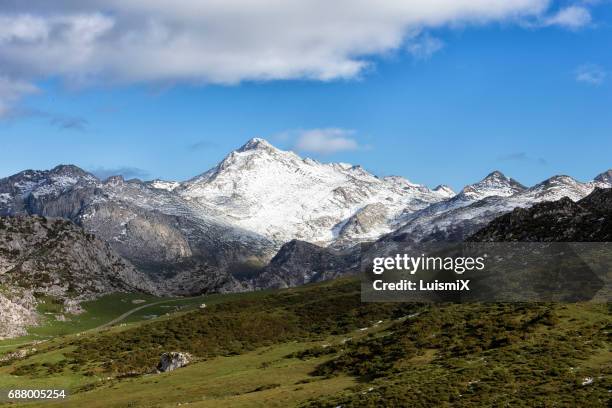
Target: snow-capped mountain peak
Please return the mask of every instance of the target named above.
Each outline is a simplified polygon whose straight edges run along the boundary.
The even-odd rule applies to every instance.
[[[432,190],[435,192],[446,198],[450,198],[456,195],[456,193],[449,186],[445,185],[438,185]]]
[[[342,248],[354,247],[359,242],[375,240],[389,233],[404,235],[416,240],[445,240],[461,239],[475,231],[497,216],[518,207],[528,207],[538,202],[556,200],[565,196],[575,200],[584,197],[596,187],[612,187],[612,169],[600,174],[591,182],[581,183],[568,176],[555,176],[528,189],[496,170],[479,182],[469,185],[456,195],[449,187],[442,185],[432,189],[397,176],[377,177],[362,167],[346,163],[324,163],[279,149],[263,139],[255,138],[232,152],[210,170],[186,182],[125,180],[119,175],[103,181],[75,166],[63,165],[47,171],[28,170],[0,180],[0,215],[34,214],[71,219],[88,231],[104,239],[131,262],[150,271],[164,285],[170,285],[167,275],[157,275],[157,271],[172,270],[178,265],[185,269],[171,279],[183,294],[218,288],[218,277],[230,270],[230,265],[254,257],[266,262],[282,244],[294,239]],[[225,284],[236,288],[230,276]]]
[[[612,185],[612,169],[610,169],[600,174],[594,178],[594,181],[605,185]]]
[[[237,150],[238,152],[242,152],[250,150],[255,150],[259,149],[268,150],[279,150],[271,144],[266,140],[261,138],[252,138],[246,143]]]
[[[49,170],[49,174],[55,176],[60,176],[81,177],[91,177],[92,175],[84,170],[75,165],[67,164],[60,164],[53,168],[54,169]]]
[[[74,165],[59,165],[50,170],[41,171],[39,170],[26,170],[4,179],[0,180],[0,194],[9,194],[12,196],[26,197],[30,194],[35,197],[54,196],[59,194],[78,185],[90,185],[100,182],[96,177]]]
[[[342,224],[367,206],[374,204],[383,204],[387,209],[384,216],[377,216],[376,226],[371,226],[368,235],[390,230],[395,219],[406,212],[410,212],[444,199],[444,195],[431,191],[427,187],[412,183],[402,178],[378,178],[361,167],[345,163],[335,163],[325,164],[309,158],[302,158],[293,152],[280,150],[264,140],[255,138],[231,153],[219,164],[207,172],[183,184],[176,191],[187,200],[211,207],[217,212],[241,227],[272,238],[280,242],[295,238],[319,242],[331,242],[342,230]]]
[[[460,194],[471,200],[479,200],[491,196],[501,196],[505,197],[513,195],[526,189],[523,185],[513,179],[509,178],[499,171],[495,170],[489,174],[479,182],[464,187]]]
[[[555,201],[563,197],[567,197],[574,201],[577,201],[589,194],[593,189],[594,187],[592,183],[582,183],[567,175],[558,175],[549,178],[538,184],[528,189],[523,195],[531,200],[542,201]]]

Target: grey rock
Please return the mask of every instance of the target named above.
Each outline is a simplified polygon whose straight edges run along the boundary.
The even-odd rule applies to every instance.
[[[511,212],[497,218],[472,236],[470,240],[477,241],[500,242],[500,241],[543,242],[608,242],[612,241],[612,189],[596,189],[592,194],[577,202],[573,201],[566,197],[554,202],[546,202],[537,204],[527,209],[518,208]]]
[[[118,292],[143,292],[157,294],[157,289],[147,277],[118,255],[108,244],[69,221],[64,219],[53,219],[36,216],[0,217],[0,337],[13,337],[25,334],[25,327],[37,324],[36,306],[44,296],[51,297],[62,304],[64,313],[76,314],[82,311],[78,303],[106,294]]]
[[[328,248],[321,247],[304,241],[293,240],[281,247],[281,248],[268,265],[253,281],[253,287],[257,289],[274,288],[286,288],[336,278],[343,275],[355,272],[358,268],[358,250],[354,248],[350,250],[338,251]]]
[[[165,372],[172,371],[179,368],[183,367],[187,365],[192,361],[192,357],[189,353],[177,352],[169,352],[167,353],[163,353],[160,358],[160,361],[157,367],[158,372]]]

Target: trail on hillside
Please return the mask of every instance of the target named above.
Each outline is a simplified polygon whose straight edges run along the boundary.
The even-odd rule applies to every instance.
[[[87,331],[96,331],[104,329],[113,325],[120,322],[129,316],[136,312],[149,307],[161,304],[179,301],[184,301],[192,298],[178,298],[180,299],[175,299],[160,301],[152,303],[142,305],[132,309],[124,313],[112,320],[108,322]]]

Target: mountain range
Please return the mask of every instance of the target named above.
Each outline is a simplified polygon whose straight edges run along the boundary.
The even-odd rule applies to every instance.
[[[270,286],[290,286],[330,277],[325,272],[301,269],[298,277],[295,267],[279,280],[278,271],[271,273],[269,263],[279,266],[279,259],[288,259],[287,254],[313,254],[318,247],[335,254],[343,253],[361,243],[384,239],[408,239],[416,241],[461,240],[474,233],[500,215],[541,202],[557,200],[564,197],[577,202],[598,187],[612,187],[612,170],[606,171],[585,184],[565,175],[554,176],[532,187],[527,187],[497,171],[455,193],[446,185],[431,189],[401,177],[377,177],[361,167],[343,163],[324,163],[276,148],[265,140],[255,138],[231,153],[209,171],[184,182],[159,180],[145,181],[114,176],[103,180],[73,165],[61,165],[49,170],[27,170],[0,180],[0,216],[31,215],[67,219],[108,244],[112,250],[145,276],[159,293],[180,295],[207,292],[235,292]]]

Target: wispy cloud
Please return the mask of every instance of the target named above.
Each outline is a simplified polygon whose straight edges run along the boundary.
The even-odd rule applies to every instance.
[[[84,131],[88,125],[88,121],[86,119],[79,117],[68,117],[64,116],[47,114],[49,121],[52,125],[57,127],[63,130],[71,130]]]
[[[100,179],[103,180],[107,179],[108,177],[120,175],[127,179],[137,178],[143,180],[148,178],[150,174],[149,172],[143,169],[134,167],[125,166],[110,168],[100,167],[89,169],[90,172]]]
[[[600,66],[595,64],[584,64],[577,68],[575,73],[575,77],[576,81],[588,84],[597,86],[603,84],[607,76],[607,72]]]
[[[582,28],[590,24],[592,20],[591,13],[586,7],[573,5],[560,10],[556,13],[544,19],[543,25],[548,26],[558,26],[569,29],[574,30]]]
[[[32,84],[26,81],[13,79],[0,76],[0,119],[3,119],[15,117],[17,112],[14,107],[14,104],[27,95],[39,92],[38,88]]]
[[[70,116],[62,114],[40,110],[18,107],[11,107],[3,119],[13,120],[12,119],[32,118],[42,120],[61,130],[74,131],[86,131],[89,123],[87,119],[76,116]]]
[[[437,38],[433,37],[427,33],[417,36],[413,39],[409,40],[406,47],[407,51],[416,59],[425,60],[429,59],[433,54],[440,50],[444,47],[444,42]]]
[[[498,156],[498,161],[509,161],[524,162],[528,162],[535,163],[541,165],[546,165],[547,161],[541,157],[534,158],[530,156],[524,152],[514,152],[512,153],[506,154]]]
[[[299,131],[294,148],[299,151],[323,154],[330,154],[343,151],[352,151],[362,148],[354,137],[355,131],[338,128],[322,128],[320,129],[312,129]]]
[[[192,151],[196,151],[209,149],[217,147],[217,144],[211,141],[206,140],[202,140],[188,145],[188,149]]]

